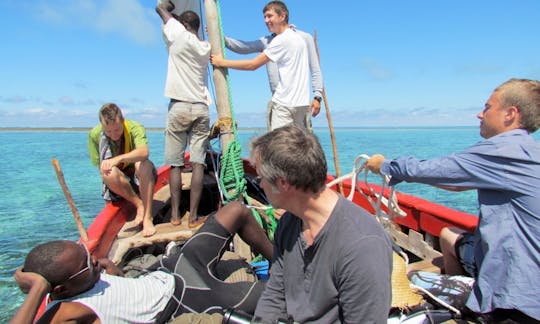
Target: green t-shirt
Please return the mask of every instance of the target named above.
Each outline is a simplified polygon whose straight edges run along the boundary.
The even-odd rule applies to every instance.
[[[148,144],[145,129],[143,125],[135,121],[131,120],[125,120],[130,138],[131,144],[131,150]],[[90,159],[93,165],[98,166],[100,162],[99,151],[99,145],[100,139],[103,129],[101,123],[96,126],[89,132],[88,141],[88,147]],[[114,142],[109,140],[109,145],[110,145],[113,156],[116,156],[124,152],[119,152]]]

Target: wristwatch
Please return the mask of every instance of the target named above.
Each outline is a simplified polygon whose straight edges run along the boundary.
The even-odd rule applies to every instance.
[[[314,99],[318,101],[320,103],[322,99],[320,96],[315,96]]]

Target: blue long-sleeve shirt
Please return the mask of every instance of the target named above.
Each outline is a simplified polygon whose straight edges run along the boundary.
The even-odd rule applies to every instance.
[[[537,295],[540,291],[540,143],[536,142],[525,130],[518,129],[499,134],[476,144],[463,152],[445,157],[426,160],[407,157],[384,161],[381,167],[381,173],[392,177],[391,185],[403,181],[477,189],[480,210],[478,227],[475,233],[476,242],[475,255],[479,273],[466,305],[475,312],[486,313],[498,308],[516,309],[540,321],[540,299]]]

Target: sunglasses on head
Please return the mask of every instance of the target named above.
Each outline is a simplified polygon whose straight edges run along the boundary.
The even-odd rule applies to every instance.
[[[82,246],[86,252],[87,266],[82,269],[76,273],[70,276],[66,281],[68,281],[74,278],[75,278],[86,271],[90,270],[92,268],[92,264],[91,255],[88,249],[85,244],[78,242],[77,244]]]

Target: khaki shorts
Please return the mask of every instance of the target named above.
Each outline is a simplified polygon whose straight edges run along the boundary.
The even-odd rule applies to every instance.
[[[308,130],[312,131],[310,106],[287,107],[272,101],[270,101],[267,106],[267,127],[268,131],[291,124],[295,124]]]
[[[210,119],[207,105],[202,103],[191,103],[171,100],[169,107],[167,118],[167,124],[165,132],[165,164],[173,166],[184,166],[185,162],[184,155],[189,140],[190,162],[205,165],[206,151],[208,144],[208,138],[210,131],[209,125]]]

